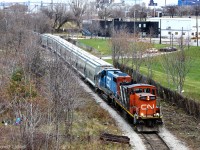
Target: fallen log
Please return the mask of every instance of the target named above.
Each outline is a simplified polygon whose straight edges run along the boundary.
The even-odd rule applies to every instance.
[[[103,133],[102,135],[101,133],[100,139],[105,141],[109,141],[123,143],[129,144],[130,140],[130,138],[126,136],[112,135],[114,134]]]

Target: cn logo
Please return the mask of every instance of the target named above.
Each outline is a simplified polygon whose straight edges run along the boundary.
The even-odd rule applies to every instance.
[[[155,108],[153,103],[152,107],[150,104],[142,104],[141,106],[141,110],[154,109]]]

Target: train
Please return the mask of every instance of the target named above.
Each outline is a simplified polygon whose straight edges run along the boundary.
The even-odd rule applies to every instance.
[[[42,34],[41,36],[42,46],[49,49],[55,53],[67,63],[75,70],[77,71],[79,75],[93,87],[95,91],[102,95],[106,101],[110,104],[119,108],[124,111],[133,124],[133,126],[138,132],[154,131],[159,132],[159,128],[163,123],[162,118],[162,114],[161,110],[160,105],[157,104],[157,90],[155,86],[149,84],[141,83],[137,83],[133,82],[131,76],[123,72],[116,68],[111,64],[85,51],[62,38],[58,36],[49,34]]]

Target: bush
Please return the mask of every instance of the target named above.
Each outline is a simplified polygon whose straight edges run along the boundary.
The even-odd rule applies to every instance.
[[[17,68],[19,69],[16,69],[12,75],[11,79],[14,81],[21,81],[23,77],[23,70],[21,68]]]

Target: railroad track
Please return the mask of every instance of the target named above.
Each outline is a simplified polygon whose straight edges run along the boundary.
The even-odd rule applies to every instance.
[[[143,140],[145,145],[148,150],[158,150],[156,149],[163,150],[170,150],[170,149],[164,141],[158,134],[154,133],[148,134],[148,133],[146,134],[142,133],[144,134],[139,134],[139,135]],[[108,134],[103,134],[101,137],[102,140],[109,141],[124,143],[129,143],[130,139],[125,136],[119,136]],[[113,106],[110,107],[115,108],[115,111],[122,116],[126,114],[123,113],[119,110],[118,110]],[[128,118],[125,118],[125,120],[126,120],[128,124],[129,123]],[[99,96],[104,99],[100,94]],[[52,52],[52,51],[50,48],[49,50]],[[60,58],[63,60],[63,59],[61,56]],[[92,89],[93,91],[95,90],[93,89]]]
[[[169,146],[168,146],[162,138],[156,133],[152,133],[154,132],[150,133],[141,133],[140,135],[141,137],[144,141],[144,143],[147,149],[150,150],[159,150],[157,149],[162,150],[170,150]]]

